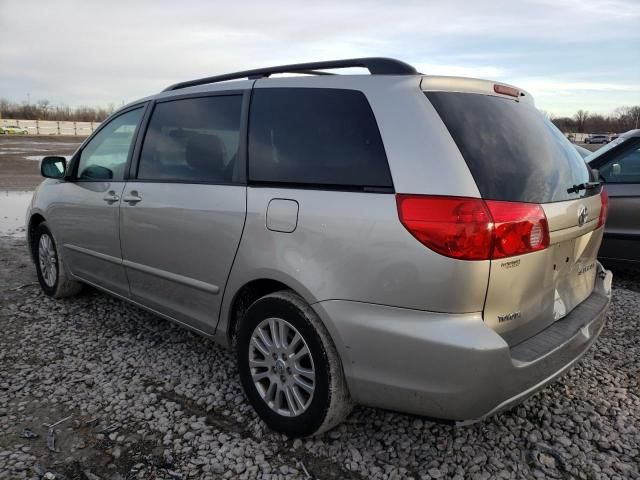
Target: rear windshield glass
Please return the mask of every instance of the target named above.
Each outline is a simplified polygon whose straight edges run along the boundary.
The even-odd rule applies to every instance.
[[[452,92],[426,92],[427,96],[439,114],[462,154],[474,178],[483,198],[499,200],[538,203],[547,203],[575,199],[599,193],[597,189],[582,190],[578,193],[567,193],[573,186],[590,181],[589,171],[579,153],[557,128],[529,103],[480,94]]]

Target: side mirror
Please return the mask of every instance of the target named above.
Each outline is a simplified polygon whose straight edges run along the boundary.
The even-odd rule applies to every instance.
[[[66,160],[64,157],[56,156],[47,156],[42,159],[41,164],[41,176],[48,178],[54,178],[59,179],[65,177],[66,167]]]

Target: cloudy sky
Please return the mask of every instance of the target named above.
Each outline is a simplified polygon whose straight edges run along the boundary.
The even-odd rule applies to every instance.
[[[460,75],[494,79],[518,85],[534,94],[538,107],[558,115],[571,114],[579,108],[607,114],[618,106],[640,104],[640,0],[622,0],[400,1],[226,1],[176,1],[0,0],[0,96],[13,101],[48,99],[53,103],[100,105],[125,103],[158,91],[176,81],[231,71],[278,64],[363,56],[391,56],[407,61],[426,74]]]

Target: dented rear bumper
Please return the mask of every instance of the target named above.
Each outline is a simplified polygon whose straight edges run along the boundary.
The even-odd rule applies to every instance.
[[[483,322],[481,313],[449,314],[419,311],[364,303],[334,300],[313,305],[332,335],[341,356],[351,395],[357,403],[452,421],[462,424],[472,423],[516,404],[538,391],[564,373],[582,357],[594,343],[604,326],[611,297],[611,274],[599,264],[595,289],[589,297],[568,315],[527,340],[511,347]]]

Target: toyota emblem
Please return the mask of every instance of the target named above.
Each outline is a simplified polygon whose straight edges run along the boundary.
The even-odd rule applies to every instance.
[[[588,218],[588,210],[586,206],[583,205],[579,207],[578,212],[578,222],[579,226],[582,226],[587,222]]]

